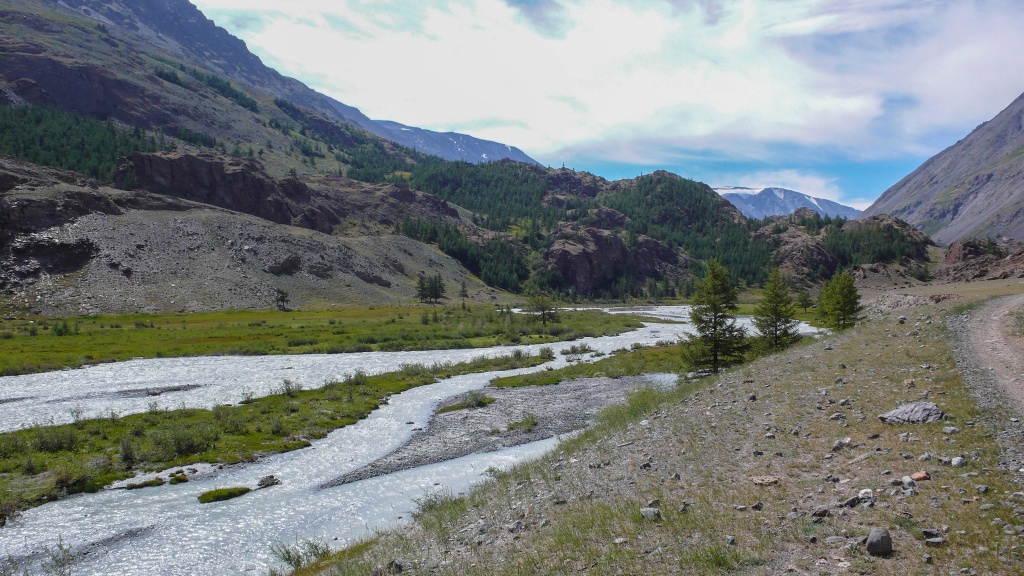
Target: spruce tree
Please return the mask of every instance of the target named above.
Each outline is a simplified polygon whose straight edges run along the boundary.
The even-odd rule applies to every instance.
[[[787,286],[778,268],[774,268],[770,273],[767,281],[764,286],[761,299],[754,311],[753,321],[761,335],[762,340],[770,350],[783,350],[796,339],[798,322],[794,319],[795,313],[795,308]]]
[[[723,367],[743,361],[743,352],[749,347],[746,341],[746,330],[737,324],[734,312],[738,309],[737,302],[738,298],[736,289],[732,284],[728,270],[715,259],[706,261],[707,271],[703,278],[695,284],[690,317],[697,333],[688,338],[684,360],[696,369],[709,369],[713,373],[718,373]]]
[[[853,326],[856,322],[858,314],[861,310],[860,297],[855,285],[853,278],[846,270],[834,276],[825,284],[819,297],[818,312],[819,319],[828,327],[838,330],[842,330]]]
[[[427,280],[425,276],[421,274],[417,279],[417,286],[416,290],[417,294],[417,298],[422,302],[427,302],[430,298],[430,293]]]
[[[809,308],[813,305],[813,301],[810,295],[807,290],[803,290],[798,293],[796,298],[795,305],[800,308],[806,313],[808,308]]]

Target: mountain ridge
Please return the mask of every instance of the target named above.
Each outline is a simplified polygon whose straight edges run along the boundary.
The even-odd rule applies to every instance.
[[[536,164],[538,163],[516,147],[473,137],[465,134],[443,133],[403,125],[396,122],[372,120],[355,107],[318,92],[297,79],[288,77],[265,65],[259,57],[250,51],[244,41],[234,36],[211,20],[190,2],[169,2],[158,0],[137,0],[129,4],[99,0],[62,0],[55,5],[107,25],[116,25],[149,37],[153,41],[180,55],[204,64],[211,69],[248,85],[292,101],[337,120],[357,126],[400,145],[446,159],[478,162],[507,157],[515,160]]]
[[[866,216],[887,213],[901,218],[927,232],[939,243],[948,244],[961,239],[1003,237],[1016,240],[1024,239],[1024,93],[992,119],[980,125],[962,139],[924,162],[921,166],[884,192],[865,212]]]
[[[855,218],[861,214],[860,210],[825,199],[814,197],[803,193],[780,187],[753,188],[729,186],[714,189],[715,191],[733,204],[748,218],[765,218],[771,216],[783,216],[792,214],[802,207],[815,211],[821,216],[838,217],[849,219]]]

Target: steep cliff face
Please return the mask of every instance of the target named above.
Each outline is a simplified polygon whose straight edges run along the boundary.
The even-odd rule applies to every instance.
[[[630,248],[620,236],[611,231],[592,227],[569,224],[561,224],[555,233],[556,239],[544,255],[547,265],[561,276],[564,286],[574,288],[579,294],[590,294],[599,286],[608,284],[627,271],[632,278],[658,277],[670,272],[679,272],[674,268],[679,258],[672,250],[660,242],[642,235],[637,238],[634,246]]]
[[[1024,239],[1024,94],[991,120],[981,125],[960,141],[930,159],[919,168],[889,189],[864,213],[864,217],[881,214],[894,215],[924,230],[938,242],[947,244],[959,239],[1003,236],[1012,239]]]
[[[258,160],[210,154],[170,153],[136,153],[121,161],[114,182],[119,188],[138,188],[150,192],[169,195],[256,216],[275,223],[307,228],[328,234],[335,233],[340,225],[355,217],[371,229],[388,230],[405,217],[435,220],[449,220],[467,228],[474,228],[470,223],[462,222],[459,212],[445,201],[410,189],[403,184],[370,184],[336,176],[321,175],[303,180],[271,177]]]

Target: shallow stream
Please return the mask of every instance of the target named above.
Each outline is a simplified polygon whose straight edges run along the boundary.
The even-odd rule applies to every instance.
[[[262,574],[274,563],[269,547],[315,536],[339,547],[400,521],[409,521],[416,499],[442,487],[459,494],[481,479],[488,467],[506,468],[519,461],[539,456],[555,445],[555,438],[496,452],[470,456],[323,490],[319,485],[389,453],[408,440],[414,428],[425,426],[436,405],[443,399],[485,386],[492,378],[565,365],[563,355],[555,360],[535,368],[459,376],[398,394],[364,420],[333,432],[307,449],[271,456],[257,463],[211,470],[210,474],[187,483],[131,491],[111,490],[76,496],[28,510],[0,529],[0,558],[13,557],[38,562],[47,548],[54,550],[60,542],[78,555],[74,575]],[[316,387],[359,370],[375,373],[397,370],[403,364],[466,360],[481,356],[499,356],[517,348],[534,353],[545,345],[466,350],[251,357],[215,357],[139,360],[50,373],[0,378],[0,429],[11,430],[38,422],[70,422],[72,409],[88,416],[145,411],[153,401],[166,408],[239,402],[245,389],[257,396],[268,394],[286,378],[307,387]],[[674,340],[688,331],[688,324],[654,324],[617,336],[577,340],[605,353],[637,343],[649,345],[661,340]],[[274,474],[283,483],[224,503],[198,504],[197,495],[213,488],[256,485],[260,478]],[[685,307],[644,308],[643,314],[678,320],[685,318]],[[557,351],[568,345],[560,343],[547,345]]]

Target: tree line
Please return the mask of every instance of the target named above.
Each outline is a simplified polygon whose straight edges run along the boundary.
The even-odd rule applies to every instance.
[[[695,331],[683,344],[683,360],[693,371],[717,373],[724,368],[744,361],[746,353],[755,346],[766,352],[773,352],[783,350],[799,339],[796,307],[804,302],[795,301],[778,268],[772,269],[764,286],[762,296],[753,313],[753,322],[760,335],[753,340],[737,320],[738,294],[727,269],[714,258],[707,262],[705,275],[696,283],[690,315]],[[854,326],[861,308],[859,294],[849,273],[844,271],[836,275],[824,285],[817,304],[818,319],[827,327],[836,330],[843,330]]]

